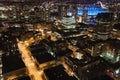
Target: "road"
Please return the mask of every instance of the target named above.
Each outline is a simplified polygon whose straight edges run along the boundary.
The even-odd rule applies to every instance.
[[[43,78],[44,72],[43,74],[43,69],[40,70],[40,69],[41,68],[36,65],[37,64],[32,56],[30,51],[28,47],[30,47],[28,46],[35,42],[40,41],[41,41],[41,40],[46,38],[46,34],[44,33],[43,32],[44,29],[43,26],[39,26],[41,27],[37,27],[40,29],[36,29],[42,33],[42,35],[38,38],[36,38],[36,39],[32,37],[28,40],[26,41],[22,41],[24,42],[20,41],[18,42],[18,46],[20,53],[22,57],[23,62],[24,62],[29,74],[28,74],[31,78],[33,80],[45,80],[44,76]],[[53,38],[54,39],[52,34],[50,34],[51,38]],[[46,63],[45,65],[47,65]]]
[[[40,72],[37,68],[35,63],[32,57],[30,56],[31,52],[27,49],[26,45],[23,44],[25,43],[18,43],[19,50],[22,56],[22,60],[24,61],[26,67],[27,67],[29,75],[33,80],[43,80],[41,74],[42,76],[42,72]]]
[[[39,39],[39,41],[43,39],[44,38],[45,38],[44,34],[42,34],[42,36],[36,39],[35,40],[32,36],[29,40],[23,42],[19,41],[18,43],[18,47],[21,55],[22,57],[23,62],[24,62],[29,74],[28,74],[31,78],[33,80],[44,80],[43,75],[43,71],[39,70],[34,59],[31,55],[31,53],[28,47],[30,46],[28,45],[30,45],[36,41],[38,41]]]

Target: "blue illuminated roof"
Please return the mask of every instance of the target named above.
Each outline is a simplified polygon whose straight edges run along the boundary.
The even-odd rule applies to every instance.
[[[92,15],[95,16],[99,13],[104,13],[108,11],[105,9],[100,8],[98,7],[90,6],[88,7],[78,8],[78,15],[82,15],[83,13],[83,11],[87,11],[88,13],[88,15]]]

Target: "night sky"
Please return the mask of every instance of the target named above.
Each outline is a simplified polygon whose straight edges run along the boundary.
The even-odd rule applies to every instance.
[[[75,3],[79,4],[77,3],[86,4],[93,4],[99,2],[97,1],[107,2],[105,1],[109,2],[108,1],[112,3],[114,2],[118,2],[116,3],[120,2],[120,0],[0,0],[0,2],[4,1],[2,2],[8,2],[12,1],[17,2],[37,2],[35,1],[40,2],[41,2],[41,3],[46,1],[51,2],[49,1],[60,2],[69,2]]]

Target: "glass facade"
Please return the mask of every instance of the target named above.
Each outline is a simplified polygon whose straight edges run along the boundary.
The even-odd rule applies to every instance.
[[[100,7],[88,6],[90,7],[86,7],[78,8],[77,14],[80,15],[84,14],[83,13],[83,11],[87,11],[89,16],[95,16],[99,13],[103,13],[108,12],[106,9],[98,8]]]

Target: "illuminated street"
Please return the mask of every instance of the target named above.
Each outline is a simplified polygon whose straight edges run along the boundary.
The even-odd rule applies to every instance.
[[[35,80],[42,80],[42,77],[39,75],[43,74],[39,71],[38,70],[34,62],[34,59],[33,61],[30,55],[30,53],[27,49],[24,44],[18,43],[18,46],[20,50],[22,57],[23,60],[28,70],[29,75],[34,77],[32,78]]]

